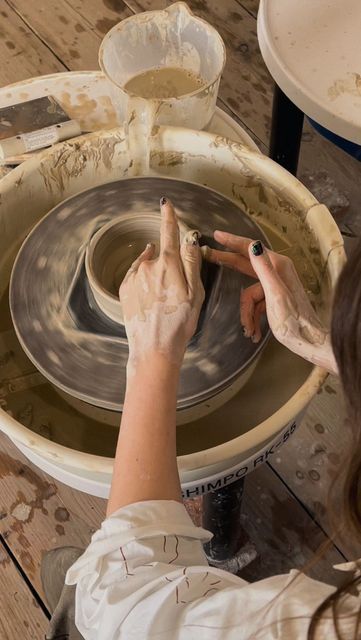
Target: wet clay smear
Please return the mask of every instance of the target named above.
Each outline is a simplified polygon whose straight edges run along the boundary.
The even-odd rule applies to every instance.
[[[183,68],[169,67],[157,68],[148,70],[137,75],[130,79],[125,85],[124,89],[130,94],[147,99],[163,99],[176,98],[196,91],[205,85],[205,81],[199,76],[190,71]]]

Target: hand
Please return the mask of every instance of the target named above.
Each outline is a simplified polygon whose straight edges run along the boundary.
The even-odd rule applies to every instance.
[[[217,241],[233,252],[219,251],[208,248],[202,253],[208,261],[229,267],[259,279],[259,282],[241,291],[240,310],[241,321],[246,336],[258,343],[261,338],[261,329],[260,322],[262,315],[266,310],[269,324],[276,339],[292,351],[315,363],[333,371],[337,370],[330,344],[329,332],[322,324],[312,306],[291,260],[265,248],[260,241],[254,242],[247,238],[239,237],[225,232],[215,231],[214,236]]]
[[[161,198],[160,256],[154,260],[155,247],[150,243],[132,265],[120,286],[119,297],[122,304],[125,326],[129,343],[129,358],[132,365],[136,365],[140,360],[148,360],[156,354],[160,354],[175,365],[181,365],[187,344],[195,331],[204,297],[204,290],[200,276],[201,256],[198,240],[199,234],[193,231],[187,232],[180,248],[179,230],[172,202]]]

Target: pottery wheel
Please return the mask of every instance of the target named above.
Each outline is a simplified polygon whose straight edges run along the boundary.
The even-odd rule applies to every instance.
[[[88,284],[84,265],[86,248],[95,232],[110,221],[132,214],[137,228],[137,212],[159,215],[159,198],[164,194],[173,201],[180,219],[191,228],[200,230],[205,243],[217,246],[212,237],[215,228],[267,242],[261,230],[235,203],[208,188],[173,179],[148,177],[127,179],[98,186],[76,195],[59,204],[40,221],[27,237],[18,254],[13,268],[10,285],[10,306],[15,329],[25,352],[42,374],[63,391],[93,405],[120,412],[124,401],[128,348],[125,329],[105,315],[97,305]],[[178,409],[186,408],[203,402],[227,388],[251,363],[265,343],[268,329],[264,322],[262,341],[257,346],[244,337],[239,319],[239,300],[241,288],[252,283],[252,279],[213,265],[203,264],[202,274],[206,295],[197,330],[187,349],[182,369],[178,395]]]

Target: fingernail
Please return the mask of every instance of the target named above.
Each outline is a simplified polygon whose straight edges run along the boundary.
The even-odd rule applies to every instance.
[[[167,203],[167,199],[164,195],[163,197],[161,197],[160,201],[160,205],[163,206]]]
[[[208,258],[211,252],[211,248],[207,245],[203,245],[201,248],[201,253],[203,258],[206,259]]]
[[[192,231],[188,231],[184,237],[184,240],[185,244],[193,246],[199,246],[199,240],[201,236],[200,232],[196,230]]]
[[[201,236],[200,232],[196,231],[194,231],[191,235],[191,244],[194,246],[199,246],[199,240]]]
[[[146,250],[150,249],[153,245],[154,247],[153,243],[150,242],[146,244]]]
[[[263,254],[263,246],[261,241],[257,240],[258,241],[253,242],[251,246],[251,250],[253,255],[255,256],[259,256]]]

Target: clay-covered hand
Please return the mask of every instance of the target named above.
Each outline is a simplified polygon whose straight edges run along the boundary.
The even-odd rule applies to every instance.
[[[161,198],[161,209],[160,254],[154,260],[155,248],[153,244],[149,244],[132,265],[121,284],[119,292],[129,344],[129,363],[134,367],[139,362],[159,352],[167,359],[180,367],[187,344],[195,331],[204,297],[204,290],[200,276],[201,254],[198,241],[199,235],[196,231],[188,231],[180,247],[179,230],[175,212],[172,203],[165,198]]]
[[[259,241],[254,242],[248,238],[240,237],[225,232],[217,231],[214,234],[215,239],[231,251],[220,251],[208,248],[203,249],[203,255],[208,261],[229,267],[245,274],[258,278],[258,282],[241,291],[240,310],[241,321],[246,336],[258,343],[261,338],[261,318],[265,311],[272,331],[277,340],[291,350],[309,361],[324,367],[333,372],[337,370],[330,343],[329,331],[323,326],[310,302],[291,259],[269,250]]]

